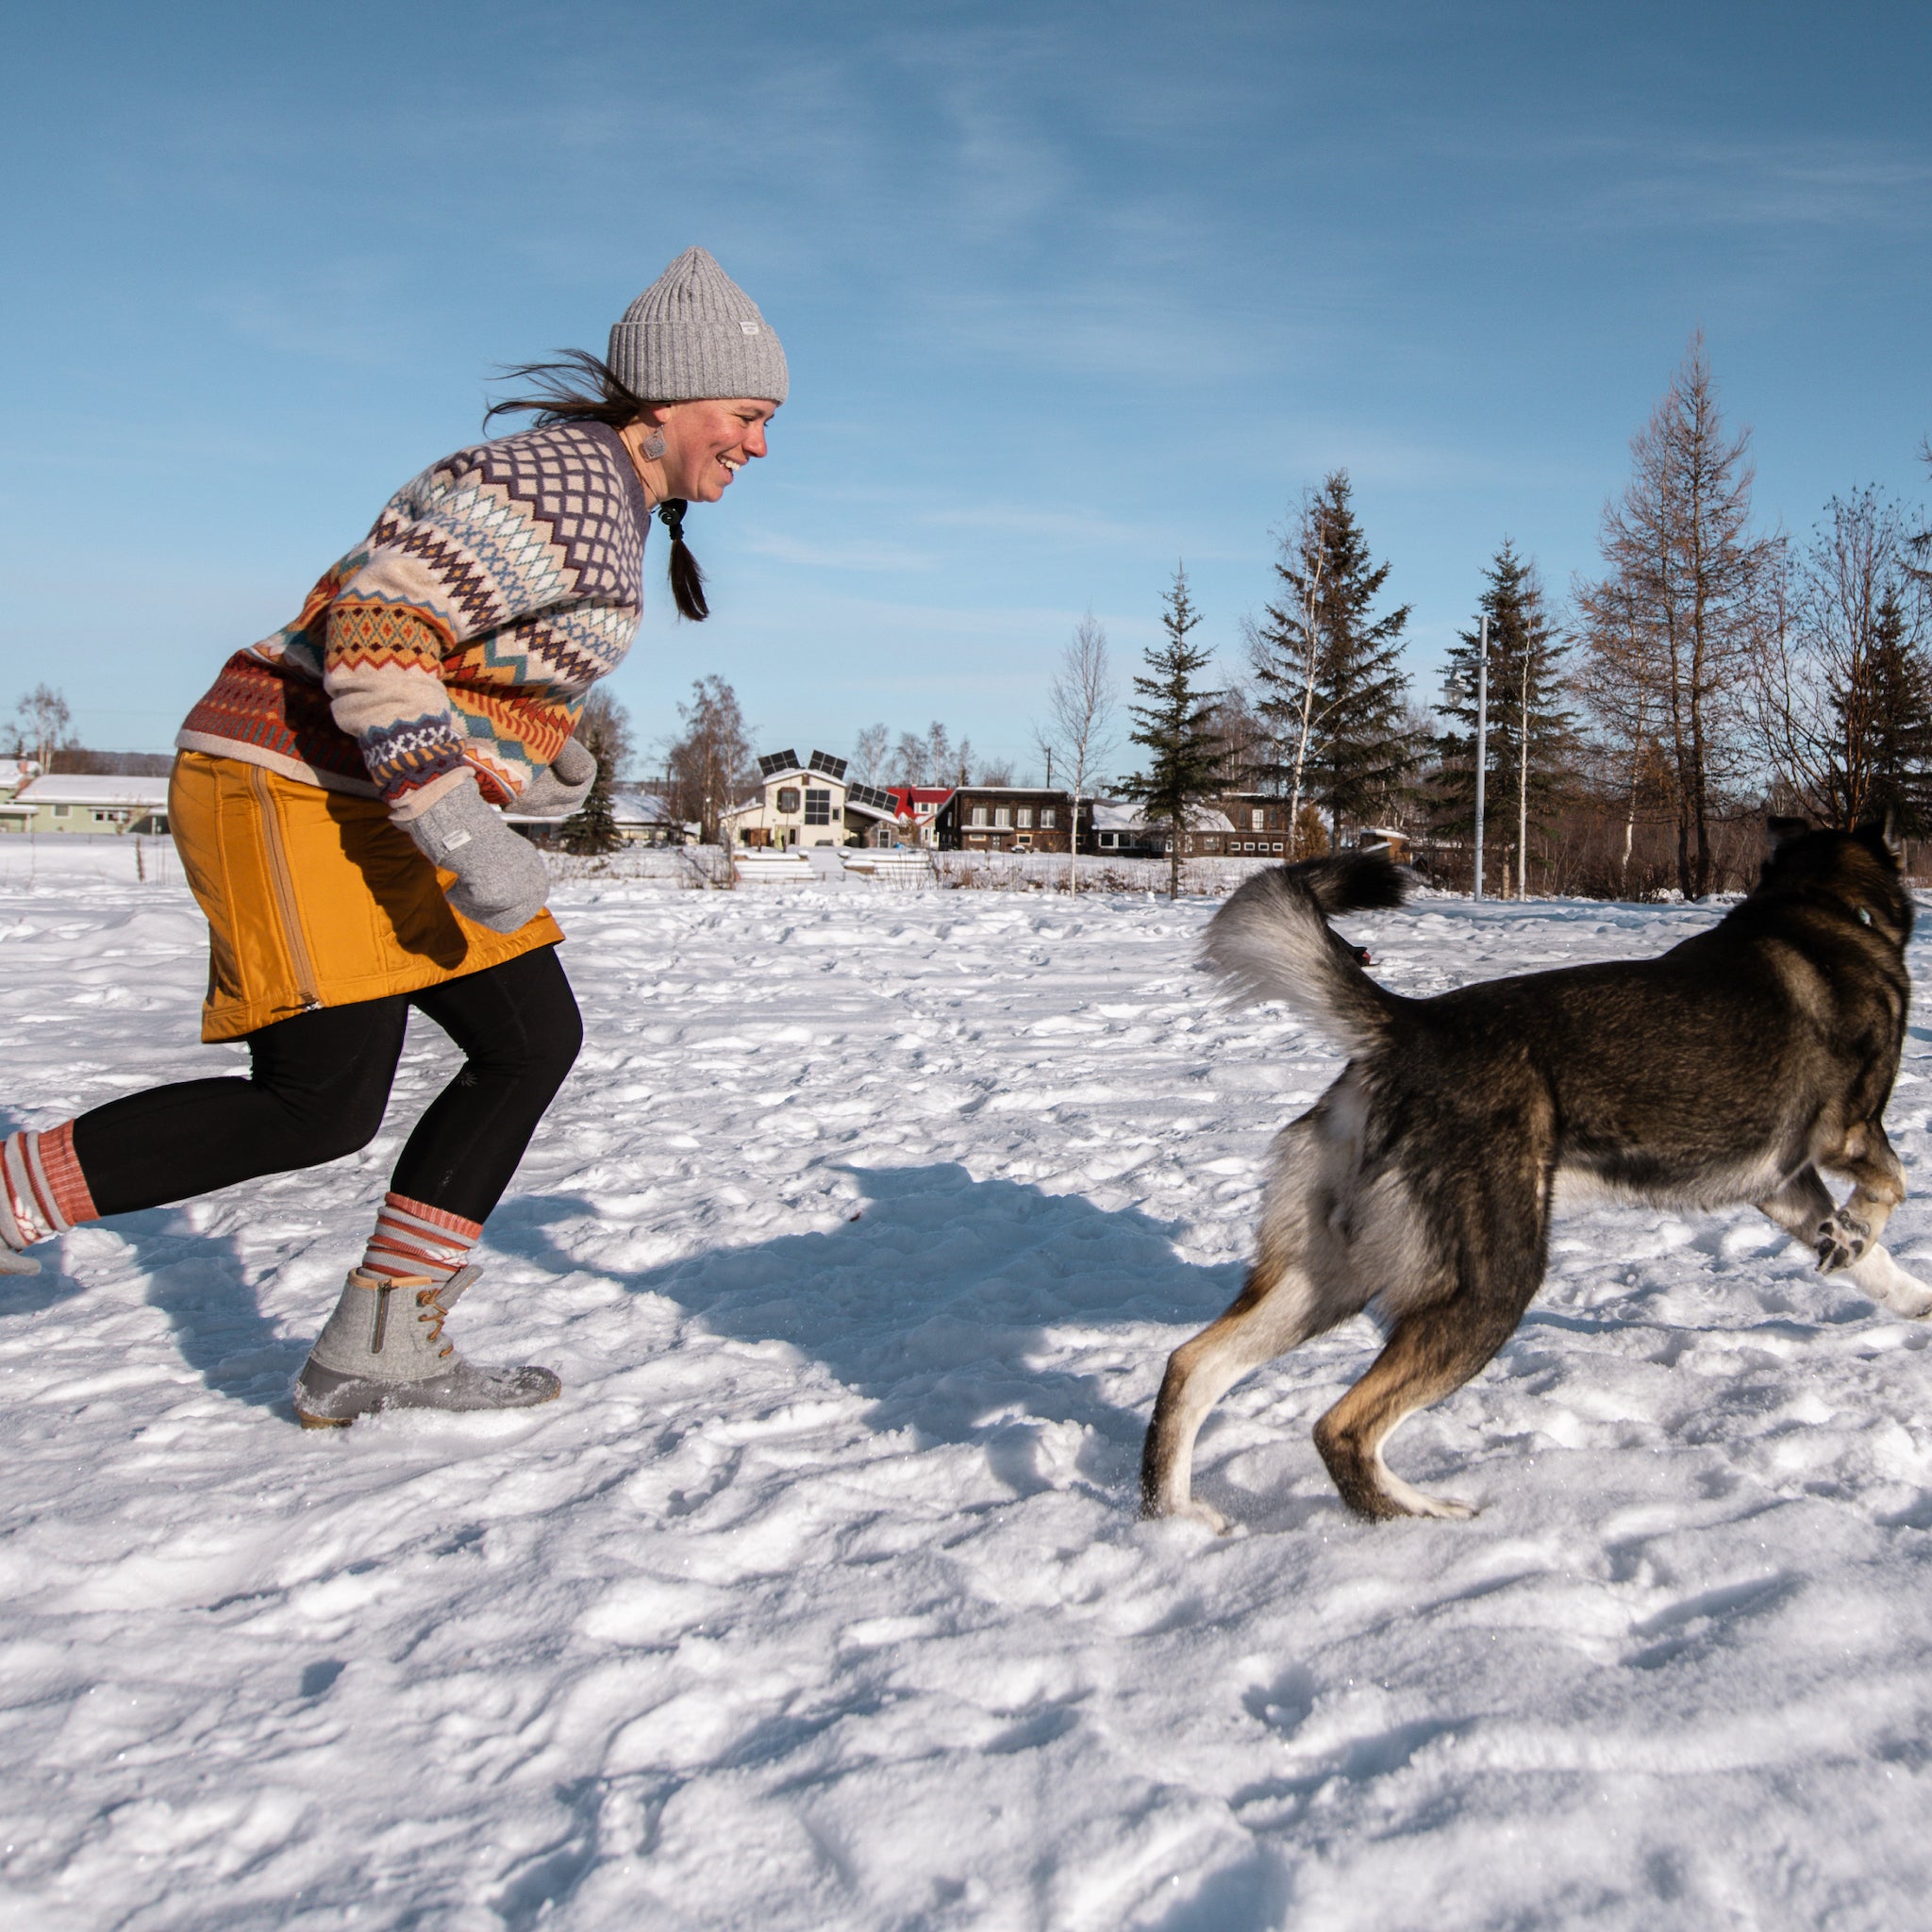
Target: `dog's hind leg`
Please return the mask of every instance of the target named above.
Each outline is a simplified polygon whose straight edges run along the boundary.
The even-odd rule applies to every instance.
[[[1840,1214],[1819,1172],[1808,1164],[1774,1196],[1756,1205],[1776,1225],[1821,1256],[1821,1266],[1831,1272],[1829,1257],[1835,1250],[1835,1226]],[[1898,1312],[1914,1318],[1932,1313],[1932,1290],[1905,1271],[1877,1241],[1868,1237],[1855,1257],[1837,1264],[1855,1285]]]
[[[1360,1310],[1372,1293],[1350,1267],[1344,1225],[1359,1175],[1364,1111],[1359,1079],[1345,1072],[1314,1108],[1283,1130],[1271,1152],[1272,1168],[1255,1261],[1241,1294],[1217,1320],[1172,1354],[1142,1451],[1141,1512],[1148,1516],[1191,1515],[1224,1532],[1229,1526],[1217,1511],[1191,1497],[1192,1457],[1197,1432],[1215,1403],[1245,1374]]]
[[[1191,1516],[1224,1534],[1230,1526],[1218,1511],[1191,1496],[1192,1456],[1198,1430],[1214,1405],[1241,1376],[1334,1323],[1339,1314],[1324,1320],[1300,1259],[1264,1239],[1261,1256],[1250,1271],[1241,1293],[1215,1322],[1174,1351],[1169,1361],[1144,1444],[1141,1481],[1141,1510],[1146,1517]]]
[[[1504,1345],[1540,1286],[1544,1273],[1550,1185],[1535,1174],[1532,1144],[1527,1137],[1519,1150],[1525,1158],[1514,1189],[1504,1173],[1492,1175],[1499,1184],[1466,1201],[1457,1238],[1457,1279],[1444,1295],[1401,1310],[1380,1354],[1365,1374],[1317,1422],[1315,1443],[1348,1507],[1370,1520],[1410,1515],[1460,1518],[1476,1513],[1470,1505],[1426,1494],[1391,1473],[1383,1459],[1383,1445],[1404,1419],[1472,1380]]]
[[[1476,1513],[1472,1505],[1426,1493],[1391,1474],[1382,1458],[1383,1444],[1403,1420],[1473,1379],[1501,1347],[1516,1325],[1521,1307],[1474,1315],[1461,1295],[1401,1317],[1372,1368],[1314,1425],[1315,1443],[1347,1507],[1366,1519],[1384,1520],[1406,1515],[1465,1519]]]

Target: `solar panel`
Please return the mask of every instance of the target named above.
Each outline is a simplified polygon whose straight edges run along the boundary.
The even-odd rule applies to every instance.
[[[848,788],[847,796],[849,802],[871,808],[891,815],[897,816],[898,802],[892,793],[879,788],[856,782]]]
[[[761,775],[769,778],[783,771],[797,768],[798,762],[794,750],[789,750],[761,756],[758,760]]]
[[[810,756],[809,769],[829,776],[836,780],[842,780],[846,772],[848,761],[815,749]]]

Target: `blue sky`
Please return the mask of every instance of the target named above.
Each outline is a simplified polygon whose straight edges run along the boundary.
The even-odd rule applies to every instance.
[[[1598,510],[1624,477],[1629,441],[1700,326],[1728,414],[1753,428],[1761,519],[1807,531],[1826,497],[1870,481],[1922,505],[1932,409],[1932,122],[1924,103],[1932,13],[1920,6],[1133,5],[557,5],[98,6],[9,9],[0,35],[6,258],[0,333],[9,382],[0,586],[0,714],[41,678],[63,688],[89,743],[159,749],[228,652],[276,626],[402,480],[476,434],[491,369],[571,343],[600,348],[611,319],[686,244],[704,242],[758,300],[788,346],[794,386],[764,462],[689,525],[718,613],[703,627],[675,624],[654,567],[643,630],[615,685],[647,744],[667,735],[694,676],[730,678],[762,743],[847,751],[858,725],[947,726],[1024,767],[1052,661],[1084,609],[1105,620],[1124,671],[1154,633],[1163,586],[1185,557],[1209,644],[1238,663],[1240,618],[1269,595],[1272,533],[1303,485],[1343,464],[1392,597],[1409,602],[1418,697],[1435,697],[1441,655],[1506,533],[1559,591],[1594,562]]]

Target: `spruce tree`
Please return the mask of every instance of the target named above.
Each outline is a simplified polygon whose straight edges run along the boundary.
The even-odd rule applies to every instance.
[[[1491,822],[1504,831],[1500,843],[1517,846],[1525,816],[1531,824],[1545,824],[1567,792],[1576,751],[1573,714],[1564,707],[1567,642],[1552,621],[1535,564],[1518,556],[1507,538],[1488,569],[1477,619],[1452,648],[1439,712],[1450,728],[1433,741],[1439,763],[1432,817],[1438,830],[1460,837],[1473,837],[1481,615],[1489,616],[1488,708],[1486,804]]]
[[[1146,820],[1169,831],[1170,899],[1177,899],[1182,846],[1192,805],[1219,782],[1221,753],[1214,728],[1214,705],[1222,693],[1201,689],[1196,681],[1208,662],[1208,654],[1189,641],[1201,620],[1189,596],[1184,565],[1177,565],[1174,581],[1163,601],[1162,639],[1145,651],[1146,673],[1134,677],[1135,691],[1146,702],[1129,708],[1138,727],[1129,736],[1151,754],[1147,770],[1126,780],[1127,787],[1143,797]]]
[[[1413,764],[1417,747],[1406,715],[1407,677],[1401,664],[1402,637],[1411,609],[1407,604],[1378,616],[1373,611],[1391,567],[1374,564],[1351,504],[1352,488],[1345,469],[1327,476],[1303,516],[1299,540],[1287,542],[1274,567],[1283,588],[1280,606],[1270,606],[1257,671],[1264,693],[1260,704],[1278,755],[1260,774],[1278,787],[1290,783],[1298,765],[1306,791],[1324,804],[1337,844],[1344,818],[1362,822],[1388,804]]]
[[[1868,705],[1871,773],[1864,815],[1876,819],[1890,818],[1898,837],[1922,838],[1932,830],[1932,665],[1914,635],[1895,585],[1888,584],[1874,617]]]
[[[597,760],[597,774],[581,808],[562,825],[558,841],[565,851],[581,856],[604,855],[616,850],[625,842],[616,827],[611,801],[612,788],[631,751],[627,716],[621,706],[605,691],[597,691],[586,702],[575,733],[580,744]]]
[[[605,855],[617,849],[624,842],[616,828],[610,795],[611,785],[608,769],[600,762],[599,772],[582,806],[575,815],[565,821],[558,836],[561,848],[576,856]]]

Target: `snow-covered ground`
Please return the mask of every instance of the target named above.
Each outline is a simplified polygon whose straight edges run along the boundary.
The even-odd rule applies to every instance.
[[[583,880],[556,894],[591,1043],[486,1239],[487,1274],[453,1325],[473,1355],[554,1363],[568,1385],[557,1407],[508,1419],[388,1418],[326,1436],[295,1429],[284,1391],[380,1196],[401,1130],[453,1064],[433,1028],[415,1035],[383,1137],[356,1159],[72,1234],[42,1278],[1,1284],[0,1909],[18,1927],[1094,1928],[1886,1927],[1923,1924],[1932,1868],[1923,1827],[1932,1754],[1932,1330],[1876,1310],[1753,1219],[1605,1210],[1560,1226],[1547,1291],[1492,1368],[1397,1439],[1396,1467],[1485,1506],[1474,1523],[1361,1526],[1341,1510],[1307,1431],[1375,1345],[1365,1322],[1310,1345],[1239,1387],[1203,1434],[1200,1491],[1244,1525],[1229,1540],[1133,1515],[1139,1441],[1166,1354],[1237,1291],[1267,1138],[1332,1077],[1335,1058],[1277,1012],[1217,1008],[1189,962],[1208,905],[973,893],[687,892]],[[202,931],[177,874],[141,884],[124,847],[47,854],[32,877],[0,850],[0,1125],[47,1124],[122,1091],[242,1063],[195,1041]],[[1659,948],[1713,917],[1707,910],[1439,902],[1352,924],[1400,990]],[[1926,1036],[1917,1028],[1890,1121],[1916,1184],[1928,1185]],[[1932,1273],[1932,1208],[1922,1195],[1893,1221],[1894,1249]]]

